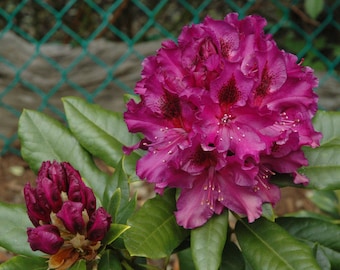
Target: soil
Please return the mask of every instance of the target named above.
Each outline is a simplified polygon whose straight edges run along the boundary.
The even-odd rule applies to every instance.
[[[35,179],[35,175],[24,160],[21,157],[11,154],[0,157],[0,186],[1,184],[0,193],[0,201],[10,203],[24,203],[24,200],[22,191],[25,183],[34,179]]]
[[[29,182],[34,183],[36,176],[25,161],[20,157],[12,154],[8,154],[0,158],[0,201],[8,203],[24,203],[23,190],[25,183]],[[297,188],[287,187],[281,189],[282,195],[281,199],[275,208],[276,215],[282,215],[300,210],[306,210],[315,211],[315,207],[308,198],[308,191]],[[0,263],[5,261],[11,257],[12,255],[0,248]],[[139,193],[143,196],[149,196],[144,193],[149,192],[149,188],[145,190],[145,186],[143,184],[140,188],[144,189]]]

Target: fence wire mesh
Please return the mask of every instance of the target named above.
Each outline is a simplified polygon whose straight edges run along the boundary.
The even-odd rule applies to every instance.
[[[58,118],[63,119],[60,97],[66,95],[75,95],[80,96],[91,102],[103,103],[107,107],[115,109],[115,104],[124,92],[132,92],[134,84],[139,78],[140,63],[145,56],[155,52],[163,38],[176,39],[183,25],[199,22],[207,15],[220,20],[229,12],[238,12],[241,18],[249,14],[260,14],[268,20],[266,31],[273,34],[280,47],[296,54],[316,70],[320,80],[319,92],[325,91],[332,103],[325,106],[329,109],[340,109],[340,104],[335,98],[339,79],[340,59],[340,0],[269,1],[265,0],[231,1],[208,0],[202,1],[186,0],[122,0],[118,1],[102,0],[62,0],[58,1],[46,0],[1,0],[0,11],[0,156],[9,152],[20,154],[16,131],[18,119],[24,107],[46,112]],[[118,105],[117,110],[122,110]]]

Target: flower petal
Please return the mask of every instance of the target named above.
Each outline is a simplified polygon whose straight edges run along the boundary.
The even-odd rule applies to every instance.
[[[80,233],[80,234],[84,233],[85,225],[82,212],[83,210],[83,204],[79,202],[67,201],[63,204],[61,210],[57,213],[57,217],[61,219],[66,229],[72,233],[73,234]]]
[[[237,13],[230,13],[222,20],[215,20],[207,16],[202,23],[185,26],[178,37],[178,43],[171,41],[165,41],[155,55],[146,58],[143,62],[142,79],[137,83],[135,91],[140,97],[140,102],[129,101],[124,117],[130,132],[145,134],[145,138],[140,144],[125,150],[130,151],[135,147],[144,148],[148,153],[137,162],[137,173],[140,178],[155,184],[155,190],[161,193],[167,187],[181,188],[181,193],[177,202],[176,219],[182,226],[190,228],[200,226],[215,213],[219,213],[226,207],[239,214],[248,216],[248,221],[253,221],[261,215],[263,203],[268,202],[274,204],[280,199],[279,188],[269,183],[269,178],[275,173],[288,173],[295,176],[294,183],[306,183],[308,179],[297,174],[298,168],[308,163],[302,152],[302,146],[318,147],[322,135],[314,130],[311,120],[317,109],[317,97],[313,90],[318,84],[311,68],[297,64],[297,57],[279,49],[271,35],[264,32],[266,20],[260,16],[251,15],[239,20]]]
[[[63,202],[62,201],[61,194],[58,186],[57,183],[46,177],[41,177],[43,178],[39,178],[37,182],[37,186],[36,190],[39,201],[46,201],[46,203],[51,211],[55,212],[55,213],[59,211],[61,207]]]
[[[24,193],[25,201],[27,209],[27,212],[30,219],[35,226],[39,226],[40,225],[40,221],[44,223],[49,223],[50,221],[50,209],[47,207],[43,207],[44,204],[39,200],[36,190],[31,187],[30,183],[27,183],[24,188]]]
[[[28,241],[29,242],[32,249],[33,250],[39,250],[43,252],[51,255],[57,253],[59,249],[60,249],[64,242],[63,238],[60,237],[60,233],[57,227],[52,225],[42,225],[44,226],[39,226],[36,228],[29,228],[27,229]]]
[[[185,228],[190,229],[202,226],[213,214],[214,210],[210,208],[210,206],[205,203],[202,203],[203,197],[204,197],[203,193],[203,189],[201,185],[193,185],[193,188],[189,189],[184,189],[182,190],[177,202],[177,210],[175,213],[177,223]]]
[[[89,221],[87,227],[87,238],[92,241],[101,241],[105,236],[110,227],[112,219],[110,215],[106,212],[104,208],[100,207],[94,212]]]

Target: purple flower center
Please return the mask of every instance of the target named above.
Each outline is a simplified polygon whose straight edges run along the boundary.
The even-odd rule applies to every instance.
[[[217,158],[214,153],[214,152],[209,151],[205,151],[200,147],[198,147],[194,154],[192,158],[194,164],[201,167],[205,167],[208,168],[212,166],[215,166],[217,162]],[[214,146],[212,145],[211,145],[212,147]]]
[[[172,120],[173,118],[177,118],[180,117],[181,113],[180,100],[178,96],[169,92],[165,90],[165,93],[163,97],[162,98],[162,103],[161,108],[163,115],[165,119]]]
[[[258,98],[262,99],[268,94],[270,86],[271,86],[272,77],[269,73],[267,65],[267,62],[262,72],[261,79],[261,81],[257,88],[255,90],[255,94],[256,98]]]
[[[234,75],[233,75],[229,81],[221,87],[221,88],[218,93],[218,100],[220,104],[221,108],[223,112],[227,113],[228,109],[239,100],[240,95],[240,91],[238,89],[236,85],[236,81]]]

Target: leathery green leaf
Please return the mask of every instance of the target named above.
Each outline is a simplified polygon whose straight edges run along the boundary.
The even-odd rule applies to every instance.
[[[270,221],[264,218],[260,218],[252,223],[247,223],[245,220],[239,219],[236,225],[235,232],[243,254],[246,259],[254,270],[274,269],[279,270],[293,270],[297,269],[301,270],[305,269],[312,270],[321,270],[321,269],[313,255],[311,248],[307,245],[291,236],[290,234],[277,224]]]
[[[231,241],[227,241],[223,251],[222,261],[219,270],[244,270],[246,266],[245,267],[245,262],[241,252],[237,246],[236,244]]]
[[[112,224],[111,223],[110,228],[105,237],[103,240],[103,244],[105,245],[109,245],[110,244],[120,236],[127,230],[130,228],[128,225],[122,224]]]
[[[36,251],[32,251],[27,240],[27,235],[26,231],[27,227],[33,227],[33,226],[26,213],[26,209],[23,205],[11,204],[0,202],[0,214],[1,218],[0,235],[1,235],[0,242],[0,246],[16,254],[19,254],[27,256],[40,256],[44,254]]]
[[[70,162],[75,169],[79,170],[86,183],[93,189],[98,199],[102,201],[103,195],[108,179],[107,175],[100,171],[93,161],[89,154],[79,143],[69,130],[58,121],[40,112],[28,110],[24,110],[19,120],[19,127],[18,132],[21,143],[21,153],[23,157],[28,163],[31,169],[36,172],[39,170],[42,162],[47,160],[66,161]]]
[[[339,128],[340,122],[340,112],[331,112],[319,111],[314,118],[313,121],[315,129],[323,134],[323,137],[319,148],[304,148],[304,152],[307,159],[308,159],[309,165],[300,169],[299,172],[307,176],[310,181],[308,187],[309,188],[324,190],[340,189],[340,155],[338,154],[340,150],[340,132]]]
[[[189,248],[182,250],[177,253],[178,258],[180,267],[180,269],[193,270],[195,270],[195,266],[192,257],[192,253],[190,248]]]
[[[160,258],[169,256],[172,252],[184,239],[188,234],[188,232],[178,225],[177,225],[174,214],[176,208],[175,195],[175,190],[166,190],[162,196],[156,196],[155,198],[148,200],[128,221],[128,225],[132,227],[123,234],[126,247],[132,256],[139,256],[151,258]]]
[[[108,164],[115,167],[121,159],[123,155],[122,147],[125,145],[130,146],[136,144],[139,140],[136,134],[129,133],[126,125],[124,121],[122,113],[109,111],[95,104],[91,104],[81,98],[73,97],[66,97],[62,99],[68,123],[72,132],[82,146],[95,156],[98,156]]]
[[[123,269],[121,265],[120,260],[115,254],[112,250],[106,250],[103,254],[98,264],[98,269],[113,270],[119,270]]]
[[[47,260],[46,258],[38,257],[29,257],[21,255],[20,256],[16,256],[1,264],[0,265],[0,270],[11,270],[28,269],[29,265],[29,269],[40,270],[46,270],[48,267]]]
[[[220,215],[216,215],[211,218],[202,226],[191,231],[191,247],[193,260],[195,264],[197,270],[202,270],[209,269],[211,270],[218,269],[220,265],[223,250],[226,240],[227,236],[228,222],[228,212],[226,211]]]
[[[72,264],[71,268],[68,269],[70,270],[86,270],[87,268],[86,261],[84,260],[81,260],[77,261],[73,266]]]
[[[301,240],[311,242],[316,245],[322,250],[329,260],[333,267],[339,266],[340,254],[340,228],[339,226],[328,221],[314,218],[304,218],[286,217],[282,217],[277,219],[277,223],[289,232],[293,236]]]

